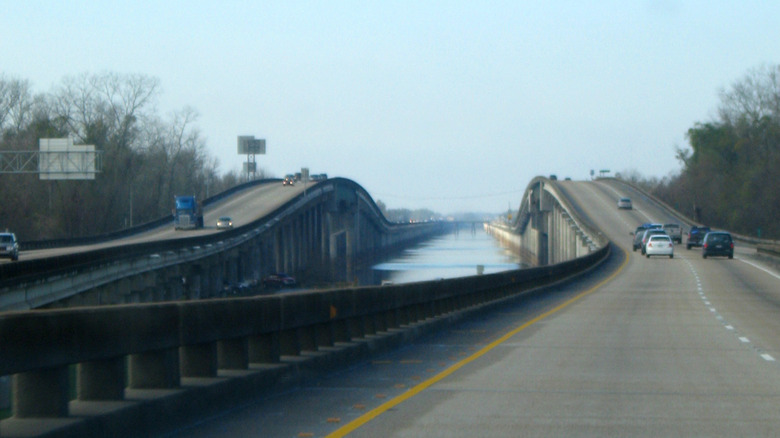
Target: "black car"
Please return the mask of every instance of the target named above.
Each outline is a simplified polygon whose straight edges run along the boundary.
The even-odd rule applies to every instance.
[[[710,231],[710,227],[706,226],[699,227],[697,226],[692,226],[688,234],[688,237],[686,245],[686,249],[690,250],[694,246],[698,247],[702,246],[702,242],[705,235]]]
[[[702,243],[702,257],[706,259],[709,256],[725,256],[731,259],[733,258],[734,246],[732,236],[727,232],[708,232],[705,236]]]

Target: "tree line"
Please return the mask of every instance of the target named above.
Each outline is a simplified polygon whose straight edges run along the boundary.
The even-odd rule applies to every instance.
[[[40,180],[37,174],[15,174],[0,168],[0,230],[12,230],[22,240],[88,236],[117,230],[151,221],[171,213],[174,195],[193,194],[201,199],[239,184],[241,178],[234,171],[221,176],[218,172],[219,161],[207,153],[206,144],[197,127],[198,112],[188,105],[163,117],[157,111],[157,101],[161,93],[159,79],[139,74],[102,73],[66,77],[49,93],[34,93],[29,81],[0,74],[0,153],[39,150],[39,138],[72,138],[75,144],[88,144],[103,152],[101,173],[93,180]]]
[[[679,174],[659,180],[643,180],[652,193],[698,222],[713,227],[727,229],[741,234],[780,240],[780,165],[780,65],[755,67],[727,88],[720,90],[716,115],[711,121],[695,123],[686,133],[690,148],[678,148],[676,154],[682,168]]]

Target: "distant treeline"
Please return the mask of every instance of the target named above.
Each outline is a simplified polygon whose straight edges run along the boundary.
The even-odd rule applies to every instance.
[[[780,66],[764,66],[750,71],[729,88],[720,91],[720,103],[714,120],[696,124],[686,132],[691,148],[677,149],[677,158],[683,166],[679,174],[668,178],[642,181],[654,194],[698,222],[746,235],[775,239],[780,239],[780,149]]]
[[[207,155],[205,142],[195,124],[199,115],[189,106],[164,117],[157,113],[156,101],[160,93],[159,80],[142,75],[92,74],[64,78],[51,93],[34,94],[28,80],[12,78],[0,73],[0,152],[10,157],[9,151],[38,151],[40,138],[72,138],[75,144],[88,144],[103,152],[102,171],[94,180],[45,181],[35,174],[11,174],[5,165],[0,174],[0,230],[11,229],[22,240],[85,236],[114,231],[153,220],[170,213],[175,194],[193,194],[202,199],[240,183],[238,174],[218,175],[218,159]]]

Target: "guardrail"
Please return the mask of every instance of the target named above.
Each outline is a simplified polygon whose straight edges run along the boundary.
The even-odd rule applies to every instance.
[[[397,345],[409,338],[474,310],[493,305],[591,269],[607,258],[611,248],[607,245],[583,257],[555,265],[464,278],[433,281],[403,285],[368,287],[245,298],[99,307],[59,310],[0,313],[0,376],[13,375],[13,417],[0,422],[3,437],[34,433],[50,436],[129,436],[157,432],[175,423],[205,415],[278,386],[282,382],[295,382],[310,374],[359,359],[379,349]],[[69,370],[75,370],[77,379],[69,379]]]

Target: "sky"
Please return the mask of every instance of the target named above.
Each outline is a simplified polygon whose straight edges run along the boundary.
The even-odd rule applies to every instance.
[[[192,106],[200,114],[196,124],[222,172],[239,171],[247,156],[237,154],[237,136],[249,135],[266,140],[266,154],[256,156],[257,165],[276,178],[307,168],[312,172],[353,179],[390,208],[428,208],[443,214],[462,212],[502,212],[517,207],[528,182],[538,174],[587,180],[591,170],[637,171],[646,176],[664,177],[681,170],[674,149],[688,147],[685,132],[696,123],[715,119],[720,93],[755,68],[780,63],[780,1],[520,1],[337,1],[198,1],[68,1],[0,0],[0,75],[29,80],[35,93],[51,92],[68,76],[106,73],[143,74],[160,80],[159,114],[164,115]]]

